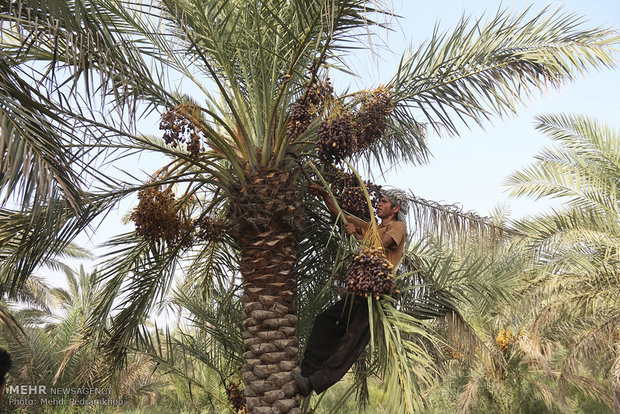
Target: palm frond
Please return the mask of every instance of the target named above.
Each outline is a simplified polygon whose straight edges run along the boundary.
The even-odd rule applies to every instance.
[[[457,414],[467,414],[470,412],[470,408],[477,402],[479,390],[479,385],[480,375],[473,375],[469,381],[465,386],[463,392],[459,395],[457,403]]]
[[[171,247],[163,242],[154,242],[146,240],[134,233],[127,233],[107,243],[107,247],[116,249],[106,255],[107,264],[102,265],[104,269],[97,280],[107,285],[89,319],[87,335],[92,336],[100,327],[101,322],[111,316],[114,309],[118,311],[112,318],[108,337],[103,345],[113,363],[112,367],[116,370],[124,366],[129,346],[138,343],[143,343],[149,338],[143,327],[148,315],[155,303],[164,299],[174,276],[178,263],[178,256],[182,249],[179,245]],[[119,295],[124,301],[115,306],[115,301]]]
[[[612,396],[608,388],[600,385],[590,377],[575,375],[570,375],[565,378],[565,384],[569,383],[579,389],[587,395],[594,399],[599,400],[609,407],[613,407],[614,401]]]
[[[187,351],[199,356],[200,360],[220,374],[222,381],[230,377],[240,369],[242,363],[243,345],[241,334],[241,314],[240,310],[238,288],[233,286],[227,289],[220,285],[211,296],[201,297],[199,293],[190,296],[178,291],[173,300],[175,304],[189,313],[188,318],[190,322],[191,329],[199,332],[202,339],[198,340],[196,332],[191,336],[185,333],[179,333],[185,338],[183,343],[177,342],[177,346],[185,347]],[[217,300],[217,306],[206,307],[204,302]]]
[[[511,194],[516,196],[551,197],[566,197],[572,206],[604,215],[618,215],[618,177],[620,177],[620,166],[618,156],[618,133],[586,117],[562,115],[539,116],[537,128],[558,143],[559,147],[545,150],[537,156],[537,162],[531,166],[510,176],[506,182],[511,188]]]
[[[79,170],[79,162],[74,152],[64,150],[67,140],[58,133],[59,128],[69,130],[69,123],[48,108],[53,105],[37,91],[22,79],[4,60],[0,59],[0,70],[3,74],[0,78],[0,130],[0,189],[1,205],[5,206],[9,199],[15,200],[26,208],[32,204],[36,208],[45,204],[54,193],[62,192],[75,210],[85,198],[81,190],[83,183],[75,171]],[[76,169],[71,168],[76,163]]]
[[[423,392],[436,381],[431,357],[428,350],[421,338],[432,341],[434,340],[422,322],[401,311],[397,310],[387,298],[377,303],[369,297],[369,312],[371,339],[371,350],[376,353],[378,367],[382,373],[386,388],[388,409],[393,412],[412,413],[421,410],[424,404]]]
[[[95,200],[75,211],[66,200],[57,198],[56,194],[48,200],[47,204],[36,209],[37,213],[30,209],[23,212],[5,209],[0,210],[0,258],[2,262],[0,269],[0,281],[3,292],[15,293],[37,267],[58,255],[63,253],[77,234],[85,230],[92,221],[116,202],[115,198]]]
[[[20,345],[22,345],[23,341],[25,340],[27,335],[24,329],[17,319],[3,305],[0,309],[0,326],[2,326],[3,330],[7,333],[11,340]]]
[[[505,371],[506,365],[504,360],[496,349],[489,347],[484,337],[481,337],[474,327],[464,319],[465,318],[456,311],[451,311],[437,321],[445,328],[445,337],[447,344],[457,352],[459,357],[473,367],[479,365],[485,368],[487,372]],[[480,321],[476,321],[479,326]]]
[[[9,4],[2,12],[2,18],[7,24],[2,26],[1,31],[4,48],[13,63],[20,65],[35,62],[43,69],[24,76],[30,77],[33,85],[41,85],[51,92],[50,97],[56,94],[61,95],[68,90],[73,97],[81,94],[80,83],[84,90],[86,99],[90,103],[93,97],[112,95],[117,105],[128,108],[132,114],[136,112],[135,100],[139,98],[158,96],[165,93],[151,78],[152,71],[132,42],[123,42],[123,36],[130,36],[136,33],[133,27],[121,18],[115,1],[69,1],[44,5],[32,0],[18,0]],[[69,88],[62,90],[66,84]]]
[[[491,218],[481,216],[477,213],[472,211],[464,211],[459,205],[441,203],[419,197],[409,191],[408,198],[410,210],[407,216],[407,222],[420,239],[430,234],[435,235],[442,242],[463,248],[472,242],[477,243],[489,250],[495,249],[512,237],[524,235],[522,232],[509,227],[496,224]]]
[[[612,337],[620,325],[620,316],[616,315],[608,318],[596,326],[588,328],[573,344],[569,353],[563,361],[561,372],[558,379],[561,383],[566,382],[569,377],[575,372],[580,361],[584,359],[591,359],[593,355],[603,353],[610,349],[609,344]]]
[[[481,123],[493,115],[501,116],[516,111],[517,105],[534,92],[549,86],[557,86],[591,69],[614,66],[613,46],[619,41],[611,29],[583,29],[581,19],[573,14],[562,14],[558,11],[551,13],[545,9],[534,16],[529,10],[513,15],[504,10],[499,10],[495,16],[474,20],[464,17],[450,33],[442,33],[436,28],[432,38],[404,58],[389,85],[393,89],[395,100],[407,110],[406,117],[411,121],[426,122],[438,132],[443,128],[452,133],[457,133],[460,128],[456,121]]]

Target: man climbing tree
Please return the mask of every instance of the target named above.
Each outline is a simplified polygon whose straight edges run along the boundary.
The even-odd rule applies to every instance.
[[[307,396],[314,390],[318,395],[340,380],[360,356],[370,339],[370,334],[367,302],[364,297],[356,296],[349,293],[325,311],[316,317],[306,348],[301,366],[301,373],[294,374],[300,395]],[[377,209],[377,216],[382,220],[377,229],[383,252],[391,264],[396,267],[403,255],[404,244],[406,240],[406,227],[403,219],[407,212],[407,199],[404,193],[398,190],[382,190]],[[371,224],[345,213],[344,231],[362,241],[370,228]],[[323,199],[333,217],[338,217],[338,207],[325,189],[319,185],[311,184],[309,190]]]

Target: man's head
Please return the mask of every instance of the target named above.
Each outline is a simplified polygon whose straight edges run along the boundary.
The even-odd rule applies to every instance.
[[[381,197],[377,209],[377,214],[379,218],[383,219],[391,217],[393,214],[395,220],[404,221],[404,217],[407,213],[408,205],[408,200],[405,193],[396,189],[387,189],[381,191]]]

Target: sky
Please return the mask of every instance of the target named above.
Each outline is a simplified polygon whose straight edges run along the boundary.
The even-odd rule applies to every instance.
[[[465,211],[474,211],[483,216],[489,215],[492,209],[499,205],[507,206],[511,212],[511,217],[516,219],[542,212],[554,204],[548,202],[509,198],[503,183],[509,174],[531,163],[535,154],[550,144],[550,140],[534,129],[534,117],[539,114],[552,113],[569,113],[589,115],[620,129],[620,69],[606,69],[590,74],[560,88],[537,95],[514,116],[501,120],[496,118],[480,127],[473,125],[461,128],[459,137],[439,137],[431,132],[427,138],[432,157],[424,166],[398,165],[382,177],[375,176],[376,182],[412,191],[416,196],[448,204],[457,204]],[[392,8],[401,18],[392,20],[394,31],[383,33],[372,45],[373,52],[363,49],[350,58],[350,62],[360,76],[354,79],[331,73],[333,83],[343,88],[349,86],[354,90],[373,87],[389,81],[396,69],[401,55],[411,46],[416,47],[430,37],[436,24],[444,31],[449,31],[464,14],[474,17],[494,15],[500,6],[520,12],[530,4],[535,13],[549,4],[552,11],[561,6],[564,12],[583,16],[586,27],[604,26],[620,29],[620,0],[557,1],[551,2],[451,0],[392,0]],[[96,245],[115,235],[132,229],[132,224],[121,225],[121,219],[132,206],[136,199],[126,199],[118,208],[110,213],[103,224],[94,232],[95,237],[80,236],[77,241],[82,246],[95,250]],[[160,162],[141,158],[139,166],[146,172],[154,172],[153,166]],[[65,285],[63,276],[49,275],[54,285]],[[156,121],[148,133],[159,134]]]
[[[440,137],[430,131],[428,145],[433,156],[428,164],[421,166],[399,165],[377,180],[378,184],[387,184],[412,191],[416,196],[448,204],[459,204],[464,211],[474,211],[485,217],[498,205],[508,207],[512,218],[517,219],[547,210],[560,202],[509,197],[504,181],[513,172],[533,162],[535,154],[551,144],[550,140],[535,129],[535,115],[567,113],[588,115],[620,129],[620,69],[603,69],[564,85],[559,90],[549,90],[535,96],[514,116],[502,120],[496,118],[480,127],[461,128],[459,137]],[[579,1],[496,1],[476,0],[460,1],[394,0],[392,4],[394,13],[403,17],[397,20],[398,30],[388,34],[384,44],[374,45],[382,59],[375,58],[368,52],[355,57],[352,62],[360,71],[360,79],[350,82],[354,89],[389,81],[398,64],[398,60],[409,45],[417,46],[432,35],[435,24],[439,24],[440,31],[450,30],[464,14],[475,18],[484,15],[493,16],[499,7],[520,12],[530,5],[535,13],[549,5],[551,11],[561,7],[563,12],[576,14],[583,17],[585,27],[591,28],[601,26],[620,29],[620,1],[597,0]]]

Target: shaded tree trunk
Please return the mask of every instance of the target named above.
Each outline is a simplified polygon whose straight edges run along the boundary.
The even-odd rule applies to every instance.
[[[273,170],[263,170],[251,175],[246,185],[241,188],[233,204],[234,215],[240,220],[237,235],[242,257],[243,295],[243,319],[244,361],[243,372],[247,409],[249,413],[263,414],[270,413],[300,413],[299,405],[300,399],[291,373],[299,368],[297,328],[295,297],[296,231],[302,217],[301,203],[294,190],[295,179],[288,172]]]

